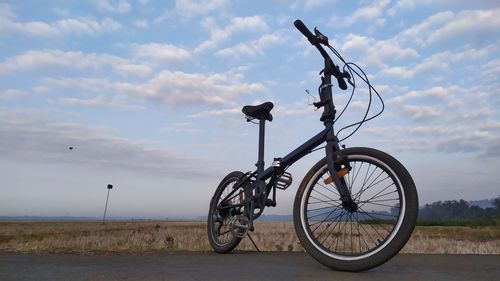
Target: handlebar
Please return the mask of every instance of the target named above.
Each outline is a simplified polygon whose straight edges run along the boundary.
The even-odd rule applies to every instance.
[[[304,24],[301,20],[297,19],[294,23],[294,25],[309,41],[312,45],[316,45],[318,43],[316,39],[316,36],[311,33],[310,31]]]
[[[307,38],[309,42],[317,48],[325,60],[325,69],[326,75],[330,74],[336,77],[340,89],[345,90],[347,89],[347,85],[344,79],[349,74],[340,72],[339,67],[335,65],[328,54],[320,44],[326,42],[326,46],[328,43],[327,38],[322,35],[315,29],[316,36],[309,30],[301,20],[297,19],[294,23],[294,26]],[[319,38],[319,34],[320,35],[325,38]],[[331,73],[327,72],[329,69]]]

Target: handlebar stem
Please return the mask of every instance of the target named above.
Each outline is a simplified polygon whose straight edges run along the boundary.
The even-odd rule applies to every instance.
[[[322,83],[320,87],[320,100],[324,106],[324,110],[320,120],[324,122],[333,121],[335,118],[336,111],[333,102],[332,92],[331,75],[332,77],[331,68],[331,61],[329,58],[325,58],[325,67],[323,73],[323,77],[321,77]]]

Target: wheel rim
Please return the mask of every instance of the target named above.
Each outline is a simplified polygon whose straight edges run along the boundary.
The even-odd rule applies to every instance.
[[[216,196],[217,202],[212,202],[211,210],[209,220],[211,231],[210,230],[211,237],[214,243],[221,247],[228,245],[234,238],[231,233],[230,223],[231,217],[230,210],[227,210],[227,213],[216,211],[217,207],[221,204],[223,199],[234,189],[234,185],[238,182],[239,178],[230,178],[224,183],[224,187],[222,191]],[[236,192],[236,197],[230,198],[230,200],[226,200],[225,203],[229,203],[236,204],[239,199],[239,193],[241,192]]]
[[[358,260],[374,255],[387,246],[394,238],[401,227],[406,208],[404,191],[401,187],[401,181],[390,167],[381,161],[373,157],[365,155],[348,155],[352,169],[344,178],[354,200],[358,205],[359,209],[352,213],[347,211],[342,208],[338,193],[333,184],[324,184],[324,181],[329,174],[326,164],[316,172],[306,186],[301,200],[300,215],[302,226],[308,239],[316,249],[333,258],[343,260]]]

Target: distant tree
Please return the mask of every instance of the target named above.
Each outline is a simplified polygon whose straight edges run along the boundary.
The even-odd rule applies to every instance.
[[[498,197],[494,199],[493,198],[492,202],[495,207],[496,210],[499,211],[500,211],[500,197]]]
[[[500,218],[500,196],[490,201],[495,207],[493,208],[489,207],[484,209],[475,205],[470,205],[464,200],[458,200],[439,201],[429,204],[424,205],[419,211],[419,220],[457,220],[470,219],[474,220],[478,219],[497,220]]]

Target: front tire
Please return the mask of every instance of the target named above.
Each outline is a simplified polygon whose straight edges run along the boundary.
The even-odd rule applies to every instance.
[[[386,153],[370,148],[349,148],[342,151],[349,161],[352,168],[344,179],[358,208],[351,212],[343,208],[336,188],[333,183],[328,184],[326,180],[329,176],[326,158],[321,160],[311,168],[302,181],[296,195],[294,205],[294,225],[299,239],[305,249],[311,256],[324,265],[337,270],[346,271],[358,271],[370,269],[386,262],[402,249],[410,237],[414,228],[418,211],[418,198],[414,182],[408,172],[401,163]]]

